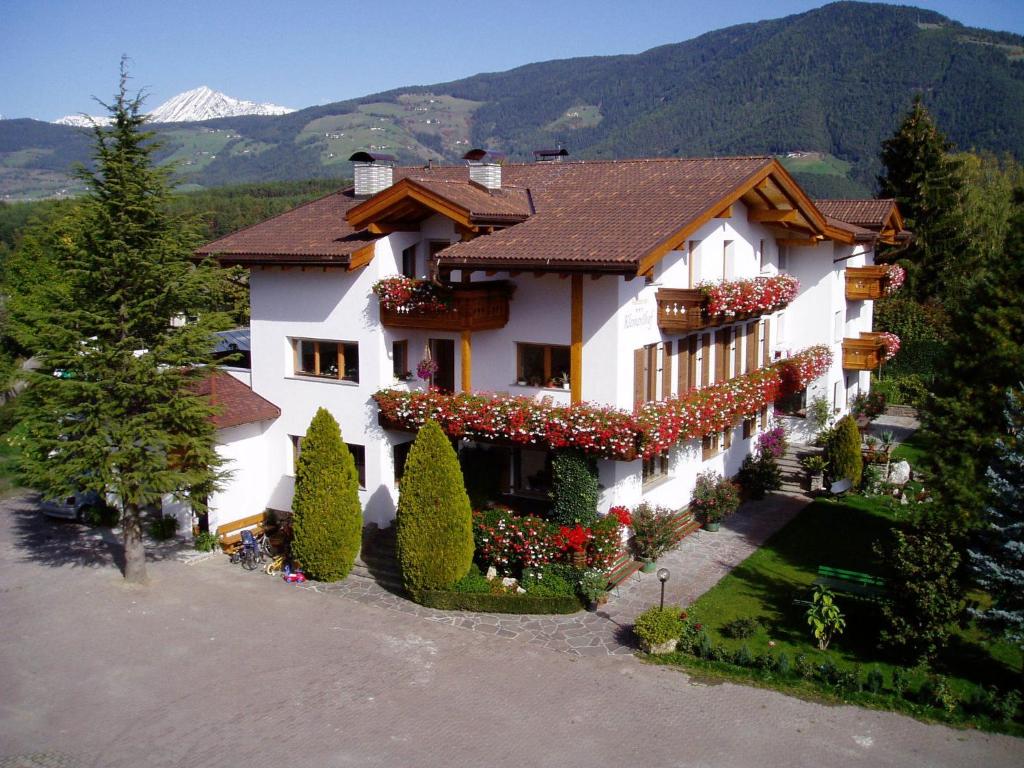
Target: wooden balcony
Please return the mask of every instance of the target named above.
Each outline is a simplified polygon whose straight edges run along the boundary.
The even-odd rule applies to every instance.
[[[657,291],[656,297],[658,308],[658,325],[663,332],[684,333],[701,329],[709,325],[709,319],[703,314],[702,309],[706,303],[705,298],[699,289],[684,289],[662,288]]]
[[[507,325],[509,318],[509,302],[515,287],[507,281],[482,281],[468,284],[451,284],[447,287],[451,292],[451,303],[446,309],[438,311],[401,311],[380,306],[380,320],[385,327],[448,331],[477,331],[499,329]]]
[[[845,293],[847,301],[858,300],[872,300],[884,297],[889,281],[887,273],[890,265],[875,265],[860,267],[850,267],[846,269],[846,282]]]
[[[878,333],[862,332],[859,338],[844,338],[842,345],[842,367],[846,370],[868,371],[878,369],[884,357],[884,347]]]

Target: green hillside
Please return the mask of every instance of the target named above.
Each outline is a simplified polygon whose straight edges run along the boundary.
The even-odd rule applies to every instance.
[[[374,149],[396,155],[404,162],[458,158],[470,145],[505,150],[515,159],[529,160],[533,149],[560,143],[580,158],[674,155],[686,156],[766,153],[778,155],[815,196],[867,195],[874,188],[879,147],[917,93],[958,147],[1007,152],[1024,159],[1024,39],[1019,35],[968,28],[926,9],[841,1],[800,15],[723,29],[639,54],[550,61],[447,83],[399,89],[273,117],[227,118],[203,123],[156,126],[165,145],[161,157],[176,164],[183,180],[200,187],[278,179],[334,178],[348,171],[346,159],[355,149]],[[25,120],[0,121],[0,198],[53,195],[70,163],[86,160],[88,142],[82,130]]]

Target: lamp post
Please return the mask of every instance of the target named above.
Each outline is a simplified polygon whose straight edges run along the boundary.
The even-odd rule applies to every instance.
[[[664,608],[665,583],[670,579],[670,571],[666,568],[662,568],[657,571],[657,577],[661,584],[661,588],[660,609]]]

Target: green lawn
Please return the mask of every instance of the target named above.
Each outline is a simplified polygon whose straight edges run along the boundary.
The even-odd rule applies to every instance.
[[[921,435],[920,431],[914,433],[904,442],[898,445],[893,451],[892,456],[893,460],[905,460],[909,462],[912,468],[917,469],[922,465],[927,454]]]
[[[837,601],[847,618],[846,632],[835,639],[827,652],[818,651],[805,619],[806,606],[793,601],[809,599],[819,564],[876,574],[881,571],[872,544],[887,534],[902,513],[899,508],[880,499],[852,496],[839,501],[817,499],[716,586],[688,608],[691,622],[702,624],[712,643],[736,651],[745,643],[753,655],[786,653],[793,662],[800,653],[816,664],[830,662],[841,668],[859,668],[861,674],[877,667],[889,685],[895,663],[878,648],[881,619],[876,604],[838,596]],[[1021,653],[1013,646],[1003,642],[991,643],[973,625],[958,632],[935,666],[935,671],[949,677],[951,685],[963,696],[980,684],[1004,687],[1020,679]],[[745,617],[757,618],[763,629],[745,641],[724,636],[722,629],[731,620]],[[773,686],[788,690],[807,686],[801,681],[779,681]],[[756,678],[765,676],[721,664],[731,677],[740,671]],[[916,672],[911,679],[914,687],[924,680],[924,673]],[[694,659],[678,659],[685,666],[693,667]],[[713,662],[698,662],[702,669],[715,666]]]

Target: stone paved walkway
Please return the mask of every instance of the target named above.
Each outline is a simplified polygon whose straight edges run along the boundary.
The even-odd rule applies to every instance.
[[[442,611],[423,607],[388,591],[371,579],[351,576],[345,581],[332,584],[306,584],[307,589],[369,604],[489,635],[519,640],[573,655],[621,655],[635,652],[630,629],[634,617],[660,600],[660,583],[655,574],[639,574],[623,584],[598,613],[583,612],[567,616],[537,615],[514,615]],[[773,493],[763,500],[747,502],[714,533],[699,531],[684,539],[676,549],[660,559],[658,565],[669,569],[671,574],[665,593],[666,604],[689,605],[751,554],[773,533],[792,519],[811,500],[804,495]]]

